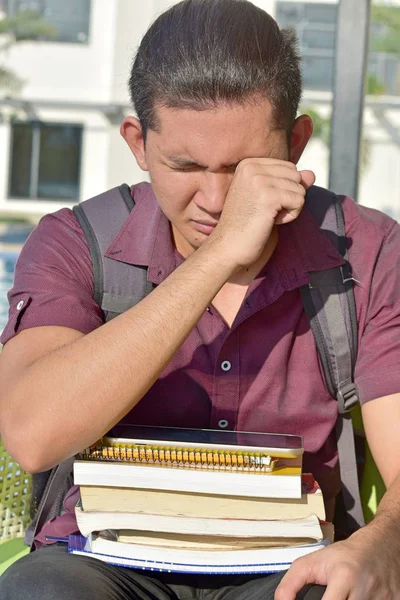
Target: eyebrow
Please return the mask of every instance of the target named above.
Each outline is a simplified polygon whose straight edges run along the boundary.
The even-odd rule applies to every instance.
[[[207,169],[208,167],[189,159],[179,156],[173,155],[171,156],[166,156],[167,160],[177,166],[184,168],[188,168],[197,167]],[[219,167],[224,169],[229,168],[236,168],[239,162],[226,165],[222,165]]]

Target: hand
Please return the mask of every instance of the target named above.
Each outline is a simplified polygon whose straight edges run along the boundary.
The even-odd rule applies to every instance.
[[[295,600],[297,593],[308,584],[328,586],[322,600],[397,600],[400,596],[400,543],[397,528],[392,527],[390,535],[384,529],[376,527],[373,522],[345,541],[336,543],[324,549],[310,554],[293,562],[289,570],[282,580],[275,593],[274,600]]]
[[[220,219],[212,237],[217,237],[236,262],[238,267],[248,266],[258,259],[266,245],[274,226],[287,223],[297,218],[304,204],[306,190],[315,182],[315,174],[311,171],[298,171],[295,164],[282,160],[266,158],[254,158],[241,161],[238,165],[228,193]]]

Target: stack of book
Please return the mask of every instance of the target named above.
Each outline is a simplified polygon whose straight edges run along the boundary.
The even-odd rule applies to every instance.
[[[110,563],[134,568],[173,572],[208,573],[268,573],[287,569],[294,559],[319,549],[331,541],[333,534],[331,525],[324,523],[325,513],[321,490],[311,475],[302,473],[303,440],[298,436],[205,430],[139,427],[130,426],[124,431],[114,431],[79,457],[74,466],[74,482],[80,486],[81,499],[75,511],[81,536],[69,536],[69,552],[88,555]]]

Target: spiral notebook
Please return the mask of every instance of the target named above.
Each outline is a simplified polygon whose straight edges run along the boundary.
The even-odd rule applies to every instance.
[[[125,425],[116,427],[94,445],[79,455],[79,459],[99,461],[122,462],[171,467],[209,469],[223,471],[270,473],[280,466],[299,466],[303,452],[303,442],[301,436],[251,432],[163,427]]]
[[[298,436],[215,430],[127,426],[117,428],[79,456],[74,465],[74,481],[76,485],[169,490],[211,494],[284,498],[301,498],[301,469],[303,450],[302,438]]]

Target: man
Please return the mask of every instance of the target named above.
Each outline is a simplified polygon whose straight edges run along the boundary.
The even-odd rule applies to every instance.
[[[148,267],[148,279],[157,287],[137,305],[105,324],[103,313],[94,301],[91,259],[83,233],[72,212],[65,209],[43,219],[21,253],[10,297],[10,319],[1,339],[5,345],[0,363],[0,429],[9,451],[28,472],[45,471],[93,443],[118,422],[296,433],[305,437],[305,465],[321,483],[330,519],[339,486],[335,432],[337,401],[329,396],[298,289],[309,282],[309,273],[336,266],[344,262],[304,206],[306,190],[315,183],[313,171],[300,171],[295,167],[312,133],[312,121],[305,115],[296,118],[301,91],[299,59],[293,34],[280,30],[273,19],[246,0],[185,0],[161,15],[145,35],[132,68],[130,90],[137,117],[125,117],[120,130],[141,168],[150,173],[151,184],[132,187],[136,206],[106,253],[107,259]],[[398,598],[400,593],[400,368],[400,228],[393,220],[344,198],[342,202],[355,288],[359,334],[359,349],[355,374],[368,441],[388,489],[374,521],[345,540],[295,562],[285,576],[236,578],[145,575],[67,554],[63,547],[45,546],[12,566],[1,579],[0,596],[9,599],[169,598],[200,597],[293,600],[297,598],[343,600]],[[71,513],[46,524],[36,542],[39,547],[47,531],[74,532]]]

